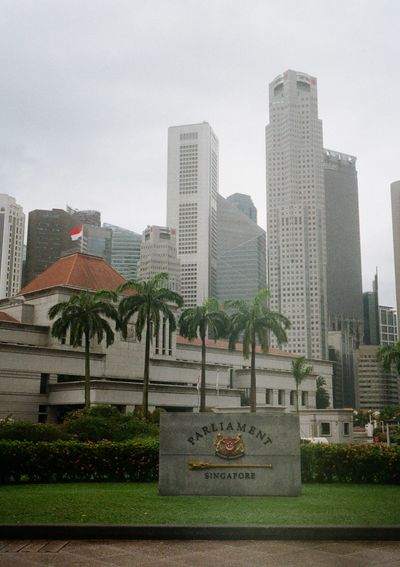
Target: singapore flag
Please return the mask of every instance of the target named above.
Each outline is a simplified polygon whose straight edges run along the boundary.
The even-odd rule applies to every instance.
[[[80,227],[73,229],[69,232],[69,234],[72,240],[74,241],[82,237],[83,235],[83,225],[80,226]]]

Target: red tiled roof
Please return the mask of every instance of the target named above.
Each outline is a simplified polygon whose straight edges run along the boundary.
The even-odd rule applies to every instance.
[[[70,255],[63,257],[58,260],[23,288],[17,295],[25,295],[34,292],[61,286],[66,286],[80,289],[95,290],[109,289],[114,290],[127,280],[113,268],[102,258],[81,253],[75,253]]]
[[[19,323],[19,321],[18,320],[7,313],[2,311],[0,311],[0,321],[10,322],[15,323]]]
[[[229,349],[229,345],[228,341],[220,340],[215,341],[211,339],[206,339],[206,348],[213,348],[225,350]],[[197,338],[190,341],[186,338],[179,335],[177,335],[176,340],[177,344],[186,345],[190,345],[201,346],[201,339]],[[295,357],[298,355],[291,353],[282,351],[273,347],[270,347],[268,353],[273,355]],[[243,347],[242,343],[236,343],[236,351],[242,351]],[[256,346],[256,352],[262,354],[263,354],[260,346]]]

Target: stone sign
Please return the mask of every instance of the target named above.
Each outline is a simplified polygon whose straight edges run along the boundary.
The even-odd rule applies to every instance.
[[[292,414],[220,413],[163,413],[161,416],[159,490],[161,495],[241,495],[245,496],[268,495],[277,495],[298,496],[301,491],[299,416]]]

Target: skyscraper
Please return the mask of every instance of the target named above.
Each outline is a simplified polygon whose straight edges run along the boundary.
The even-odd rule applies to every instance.
[[[250,195],[239,193],[234,193],[226,198],[227,202],[234,206],[254,222],[257,223],[257,210],[250,196]]]
[[[372,292],[363,292],[364,333],[363,341],[365,345],[380,345],[380,335],[379,312],[378,278],[376,273],[372,284],[373,288]]]
[[[112,231],[111,265],[122,275],[129,280],[138,278],[138,264],[140,257],[140,250],[142,239],[142,235],[126,229],[113,225],[107,223],[103,223],[103,227],[113,230]]]
[[[241,299],[250,302],[258,290],[266,288],[266,232],[254,222],[248,214],[242,212],[236,205],[231,203],[229,197],[226,199],[218,194],[217,207],[217,298],[222,302],[229,299]],[[257,212],[253,204],[253,219]],[[251,197],[245,195],[241,197],[247,197],[252,205]]]
[[[268,285],[271,291],[271,308],[287,316],[291,322],[291,328],[288,333],[288,343],[283,348],[292,352],[303,354],[310,358],[327,358],[327,309],[326,286],[326,231],[323,163],[322,124],[318,117],[317,82],[315,78],[305,74],[290,70],[274,79],[269,87],[270,102],[269,107],[270,122],[266,128],[267,191]]]
[[[24,230],[25,216],[21,206],[17,204],[15,198],[4,194],[0,194],[0,298],[11,297],[15,296],[21,287],[23,256]]]
[[[169,278],[167,287],[174,291],[180,292],[180,262],[177,257],[176,240],[176,229],[171,229],[167,227],[149,226],[144,231],[141,246],[138,276],[141,281],[147,281],[159,273],[164,272],[168,274]]]
[[[391,196],[392,218],[393,239],[394,253],[395,282],[396,290],[396,296],[397,312],[399,312],[400,306],[400,181],[396,181],[391,184]],[[398,333],[400,337],[400,327]],[[399,318],[398,323],[399,325]]]
[[[217,230],[216,220],[217,214],[218,172],[218,140],[209,124],[204,122],[199,124],[170,127],[168,134],[168,171],[167,194],[167,226],[177,229],[177,241],[178,257],[181,261],[181,292],[187,308],[202,304],[204,300],[216,294]]]

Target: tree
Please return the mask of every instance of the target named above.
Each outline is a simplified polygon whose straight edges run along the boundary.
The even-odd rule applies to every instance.
[[[296,386],[296,408],[297,414],[299,411],[299,387],[303,380],[312,374],[313,370],[313,366],[306,366],[306,359],[303,355],[292,362],[292,373],[295,380]]]
[[[400,342],[393,345],[388,345],[381,347],[378,351],[377,357],[380,362],[382,362],[384,370],[388,373],[392,372],[392,367],[395,366],[397,374],[400,375]]]
[[[117,298],[116,293],[106,290],[96,292],[82,291],[74,295],[67,301],[61,302],[51,307],[48,313],[50,320],[59,317],[54,322],[51,330],[52,336],[65,341],[67,332],[70,331],[70,342],[73,347],[80,347],[84,341],[85,357],[85,407],[90,408],[90,341],[95,338],[100,345],[105,335],[107,348],[114,342],[114,333],[108,320],[117,321],[118,313],[113,303]]]
[[[325,388],[326,384],[325,380],[322,376],[318,376],[316,380],[316,409],[324,409],[328,407],[330,401],[329,394]]]
[[[225,312],[220,308],[218,301],[214,298],[210,298],[203,303],[203,305],[184,310],[179,319],[179,324],[180,334],[190,340],[200,337],[202,343],[201,362],[200,402],[200,412],[206,412],[206,339],[209,334],[216,340],[228,332],[229,319]]]
[[[277,312],[271,311],[268,306],[269,290],[265,289],[258,292],[251,303],[247,303],[242,300],[230,300],[225,303],[226,308],[233,310],[230,317],[231,326],[229,340],[229,348],[234,350],[238,341],[241,340],[243,344],[243,356],[248,359],[251,353],[250,407],[250,412],[256,412],[256,374],[255,365],[257,344],[259,344],[263,353],[267,353],[269,348],[269,337],[271,332],[275,337],[280,345],[287,342],[286,330],[290,327],[290,322],[285,316]]]
[[[168,321],[170,332],[175,331],[176,327],[175,316],[170,306],[175,305],[180,308],[183,304],[183,300],[180,294],[160,286],[169,279],[167,273],[159,273],[145,283],[131,280],[121,285],[117,291],[122,292],[130,289],[133,294],[123,298],[119,305],[119,323],[123,337],[127,338],[127,326],[131,318],[135,316],[135,330],[138,341],[142,341],[142,335],[145,328],[145,349],[143,391],[143,419],[148,420],[149,367],[150,363],[150,345],[153,337],[158,335],[160,327],[161,315]]]

